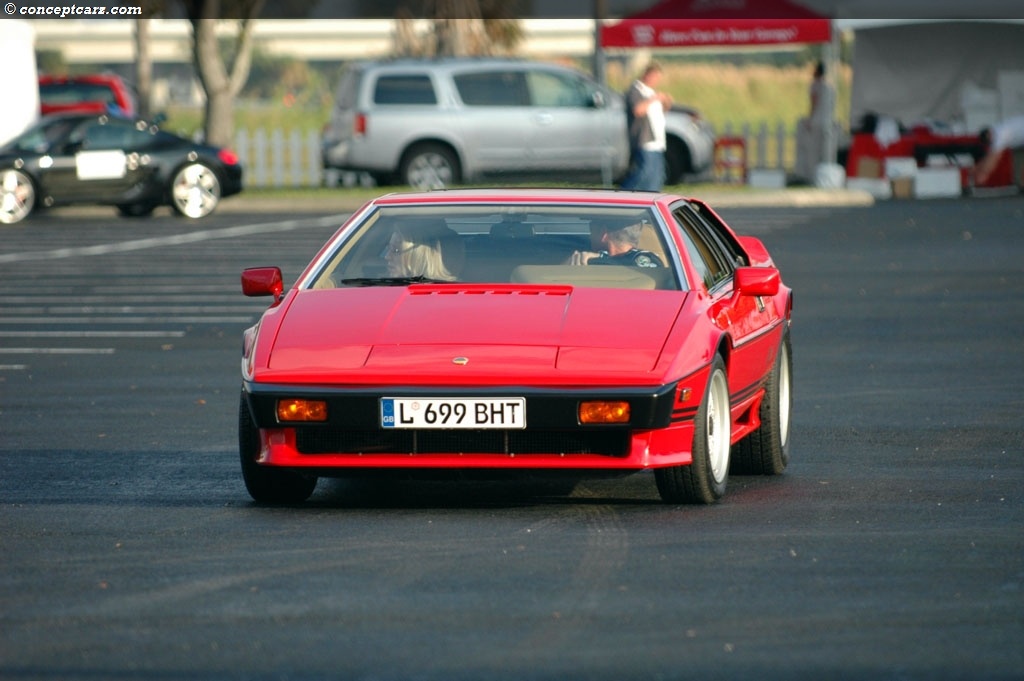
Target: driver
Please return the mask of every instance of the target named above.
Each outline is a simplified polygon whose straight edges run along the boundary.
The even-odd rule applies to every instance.
[[[646,268],[664,267],[662,260],[652,252],[639,248],[640,235],[644,225],[643,221],[618,225],[590,224],[592,251],[574,251],[567,262],[571,265],[622,265]]]

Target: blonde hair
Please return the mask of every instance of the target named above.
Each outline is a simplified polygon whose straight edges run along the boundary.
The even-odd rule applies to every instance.
[[[399,231],[394,232],[401,244],[401,250],[397,255],[398,262],[402,269],[403,276],[420,276],[430,279],[444,281],[453,281],[457,278],[445,265],[442,255],[442,240],[435,236],[420,236],[410,237]]]

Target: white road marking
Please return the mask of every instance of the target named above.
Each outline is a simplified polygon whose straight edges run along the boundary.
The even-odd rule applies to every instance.
[[[340,225],[347,215],[334,215],[313,219],[289,220],[271,223],[242,225],[220,229],[202,230],[187,233],[139,239],[89,246],[59,248],[51,250],[4,254],[0,254],[0,263],[54,260],[86,256],[94,256],[187,244],[216,239],[224,239],[249,236],[263,233],[289,231],[306,227]]]
[[[4,348],[0,347],[0,354],[50,354],[54,355],[67,354],[104,355],[114,354],[115,348],[106,348],[44,347],[34,348],[30,347],[18,348]]]
[[[15,338],[181,338],[185,336],[185,331],[101,331],[97,330],[81,331],[8,331],[0,330],[0,337]]]

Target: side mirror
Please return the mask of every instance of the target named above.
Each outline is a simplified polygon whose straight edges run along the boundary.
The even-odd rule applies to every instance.
[[[734,295],[761,296],[773,296],[778,293],[780,285],[780,272],[774,267],[740,267],[735,270],[734,277]]]
[[[246,268],[241,274],[241,284],[243,294],[250,297],[269,296],[280,297],[283,291],[283,279],[281,270],[277,267]]]
[[[596,89],[591,96],[591,100],[590,104],[592,108],[600,109],[605,108],[606,103],[605,98],[602,92]]]

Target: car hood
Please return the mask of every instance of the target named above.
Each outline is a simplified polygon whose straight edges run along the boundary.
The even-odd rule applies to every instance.
[[[651,382],[663,347],[687,296],[680,291],[634,291],[558,286],[446,285],[299,291],[289,300],[260,381],[311,383],[399,381],[413,386],[418,383],[473,384],[491,381],[545,383],[563,383],[576,377],[589,383],[605,377],[620,382],[631,374],[638,382]]]

